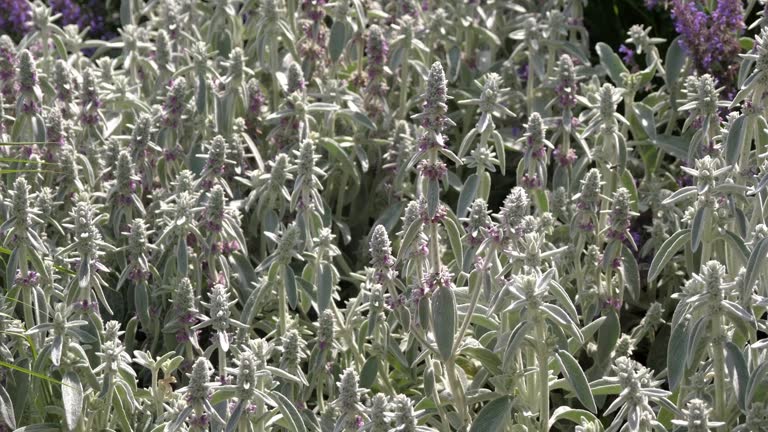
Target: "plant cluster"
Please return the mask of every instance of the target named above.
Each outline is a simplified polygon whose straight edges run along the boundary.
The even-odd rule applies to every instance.
[[[610,432],[768,431],[768,266],[768,187],[768,21],[742,22],[757,2],[672,0],[681,37],[667,42],[642,24],[629,28],[622,58],[605,43],[590,40],[582,19],[586,0],[505,1],[323,0],[122,0],[120,36],[108,41],[89,40],[75,27],[59,27],[53,9],[35,0],[33,28],[18,42],[0,35],[0,277],[0,431],[265,432],[551,431]]]

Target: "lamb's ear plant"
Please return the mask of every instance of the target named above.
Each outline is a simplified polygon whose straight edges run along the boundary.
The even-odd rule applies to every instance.
[[[672,10],[678,38],[642,23],[629,28],[617,53],[605,41],[590,40],[587,1],[392,2],[265,0],[198,2],[179,0],[116,2],[121,25],[112,41],[93,40],[54,5],[15,0],[29,11],[27,31],[19,41],[0,35],[0,360],[0,430],[34,431],[418,432],[535,432],[767,431],[768,233],[766,218],[768,135],[764,100],[768,30],[755,2],[680,0],[662,2]]]

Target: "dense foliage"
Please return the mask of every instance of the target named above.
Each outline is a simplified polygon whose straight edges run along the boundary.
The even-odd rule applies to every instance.
[[[0,430],[37,431],[510,431],[768,431],[768,290],[766,201],[768,181],[768,17],[764,2],[733,0],[646,0],[640,7],[668,11],[678,38],[667,41],[645,24],[630,26],[619,48],[591,38],[584,24],[586,0],[453,1],[279,0],[122,0],[118,36],[104,41],[88,36],[87,24],[56,13],[56,4],[6,2],[23,8],[17,39],[0,35],[0,277]]]

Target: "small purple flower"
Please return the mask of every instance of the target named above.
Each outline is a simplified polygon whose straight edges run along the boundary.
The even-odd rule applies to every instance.
[[[430,162],[426,160],[422,160],[417,167],[418,171],[426,178],[434,180],[440,180],[444,178],[447,174],[447,166],[443,161]]]
[[[606,299],[603,303],[603,308],[612,308],[616,310],[620,310],[622,306],[622,302],[620,299],[616,298],[608,298],[610,299]]]
[[[634,58],[635,52],[624,44],[621,44],[618,50],[622,55],[622,59],[626,65],[633,65],[634,63]]]
[[[36,287],[39,282],[39,274],[34,271],[29,271],[25,277],[21,277],[21,272],[17,270],[17,273],[14,281],[15,285],[25,288],[29,288]]]
[[[542,186],[542,182],[538,175],[534,174],[529,175],[528,172],[522,176],[521,180],[523,187],[527,189],[537,189]]]
[[[529,74],[529,68],[528,64],[524,64],[517,68],[516,72],[518,76],[519,79],[523,82],[527,82]]]
[[[208,414],[203,414],[199,416],[190,415],[189,420],[189,425],[198,428],[202,430],[207,430],[210,421]]]
[[[562,149],[559,147],[553,151],[553,156],[558,163],[559,164],[564,167],[571,166],[577,160],[577,156],[574,149],[569,148],[568,151],[563,154]]]

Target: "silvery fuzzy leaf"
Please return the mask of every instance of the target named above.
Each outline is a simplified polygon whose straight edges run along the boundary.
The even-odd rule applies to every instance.
[[[576,360],[567,351],[559,350],[555,355],[559,362],[563,373],[566,379],[572,386],[580,402],[589,409],[593,413],[597,412],[597,407],[586,377],[581,367]]]
[[[16,422],[14,412],[13,402],[10,396],[7,392],[3,386],[0,386],[0,418],[6,425],[12,429],[16,429]]]
[[[333,290],[333,271],[330,264],[324,262],[321,266],[321,272],[317,289],[318,289],[317,293],[318,297],[317,301],[318,303],[318,312],[321,313],[331,305]]]
[[[274,391],[269,393],[272,398],[276,401],[283,416],[287,420],[290,427],[290,430],[298,432],[306,432],[306,427],[297,409],[291,401],[279,392]]]
[[[67,372],[62,379],[62,400],[64,408],[66,423],[69,430],[76,430],[82,416],[83,404],[83,389],[78,375],[73,372]]]
[[[456,318],[457,313],[454,293],[451,288],[447,286],[440,287],[432,298],[432,320],[437,346],[443,360],[447,361],[452,356],[454,345],[454,338],[456,331]]]
[[[51,360],[53,365],[58,367],[60,364],[63,348],[63,337],[58,335],[54,337],[53,342],[51,348]]]
[[[482,408],[473,422],[469,430],[471,432],[478,432],[498,430],[503,429],[503,425],[509,421],[512,405],[512,397],[503,396],[490,402]]]

